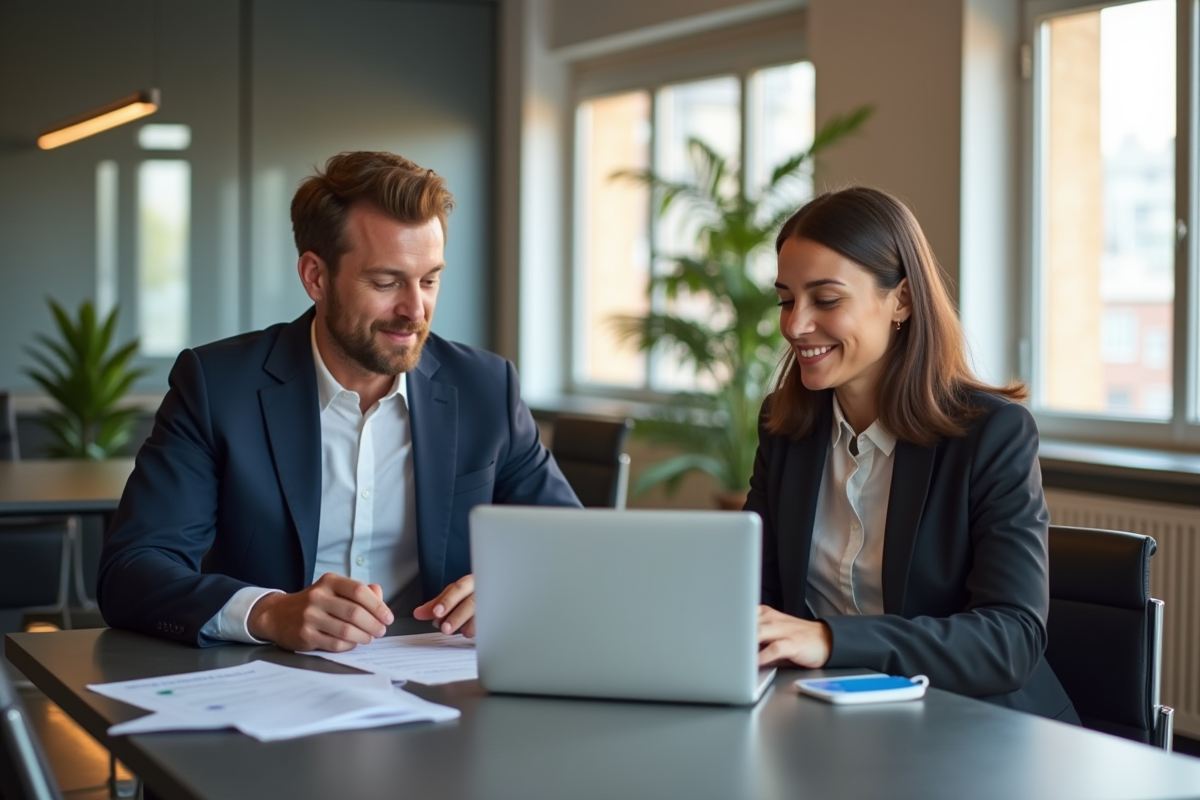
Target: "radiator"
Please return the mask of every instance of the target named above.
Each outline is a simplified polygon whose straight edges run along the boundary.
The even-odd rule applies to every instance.
[[[1145,502],[1077,492],[1047,490],[1045,494],[1052,524],[1129,531],[1151,536],[1157,541],[1158,549],[1151,561],[1151,595],[1165,602],[1161,703],[1175,708],[1175,732],[1200,739],[1200,585],[1200,508]]]

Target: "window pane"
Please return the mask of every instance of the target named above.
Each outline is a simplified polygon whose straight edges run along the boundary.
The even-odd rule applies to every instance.
[[[1043,26],[1041,173],[1042,232],[1039,257],[1040,327],[1039,400],[1048,409],[1147,418],[1168,418],[1171,413],[1171,340],[1174,279],[1175,3],[1171,0],[1145,1],[1055,18]]]
[[[749,83],[749,109],[747,153],[747,190],[755,194],[768,182],[775,167],[811,146],[814,134],[815,71],[811,62],[801,62],[761,70],[752,74]],[[806,198],[811,194],[811,172],[806,172],[798,182],[797,197]]]
[[[811,62],[800,62],[760,70],[752,74],[748,82],[749,100],[748,105],[746,190],[753,197],[758,197],[775,168],[811,146],[815,131],[815,71]],[[787,207],[795,208],[813,195],[811,162],[804,170],[781,186],[780,202],[770,207],[771,212]],[[777,264],[774,248],[764,248],[752,257],[750,267],[755,278],[767,285],[773,284]]]
[[[182,160],[150,160],[140,164],[138,179],[138,259],[139,265],[138,296],[140,343],[141,353],[150,356],[174,356],[185,347],[189,323],[188,262],[190,215],[190,164]]]
[[[658,92],[656,114],[656,170],[667,179],[678,181],[696,181],[694,154],[689,146],[689,140],[699,139],[735,168],[740,158],[741,140],[741,89],[739,79],[729,76],[668,86]],[[660,255],[695,255],[698,230],[706,220],[685,205],[678,203],[656,223],[655,248]],[[713,388],[704,381],[698,381],[694,370],[683,365],[673,354],[664,352],[656,355],[651,378],[652,388],[668,391]],[[667,311],[679,317],[698,320],[710,320],[714,311],[708,298],[681,292],[678,298],[665,305]],[[735,169],[730,169],[720,189],[724,192],[737,192]],[[670,263],[661,258],[655,269],[670,269]]]
[[[117,305],[118,287],[117,265],[118,257],[118,166],[116,161],[105,160],[98,163],[96,173],[96,311],[104,317]]]
[[[648,311],[647,284],[649,265],[649,188],[630,180],[612,178],[619,170],[643,170],[649,168],[650,118],[650,94],[640,91],[587,101],[577,111],[576,261],[578,265],[575,375],[576,381],[641,388],[645,384],[646,360],[634,345],[615,336],[612,320],[619,315],[643,315]]]

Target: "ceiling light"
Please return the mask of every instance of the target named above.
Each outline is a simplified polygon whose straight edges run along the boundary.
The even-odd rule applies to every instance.
[[[41,133],[37,141],[39,148],[49,150],[73,142],[146,116],[158,110],[160,99],[157,88],[132,94],[98,109],[55,126]]]

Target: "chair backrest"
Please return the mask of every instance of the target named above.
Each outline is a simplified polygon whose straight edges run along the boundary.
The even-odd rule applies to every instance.
[[[19,459],[19,453],[14,405],[11,393],[4,391],[0,391],[0,461],[14,461]]]
[[[1063,685],[1085,727],[1169,748],[1169,729],[1164,746],[1159,692],[1161,661],[1161,602],[1149,597],[1149,561],[1157,547],[1152,537],[1132,533],[1051,525],[1049,533],[1050,605],[1046,659]]]
[[[4,667],[0,664],[0,797],[10,800],[62,800],[62,796],[44,753],[38,741],[22,705]]]
[[[554,424],[551,450],[558,465],[583,505],[587,507],[623,508],[628,479],[628,457],[623,452],[625,441],[634,424],[631,420],[567,415],[559,415]]]

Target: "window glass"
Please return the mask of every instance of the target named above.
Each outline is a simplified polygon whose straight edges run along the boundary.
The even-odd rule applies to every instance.
[[[118,163],[113,160],[105,160],[98,163],[96,173],[96,307],[98,314],[105,316],[117,305],[118,289],[117,263],[118,259]]]
[[[747,190],[754,192],[767,183],[774,168],[784,161],[811,146],[814,133],[815,73],[812,62],[800,62],[759,70],[751,75],[749,82],[747,161]],[[798,192],[804,197],[811,195],[812,179],[809,172],[801,178]]]
[[[138,131],[138,144],[142,149],[151,150],[185,150],[190,146],[191,138],[191,129],[189,125],[183,124],[160,124],[151,123],[142,126]]]
[[[144,355],[172,357],[185,347],[189,328],[188,260],[190,224],[190,163],[182,160],[149,160],[140,164],[138,178],[138,297],[140,348]]]
[[[759,70],[751,75],[748,83],[746,169],[746,190],[751,197],[758,197],[761,189],[768,183],[775,168],[811,146],[815,129],[815,71],[811,62],[800,62]],[[781,206],[798,207],[802,201],[812,196],[813,184],[810,162],[807,169],[790,179]],[[759,282],[773,283],[776,267],[776,258],[773,249],[766,247],[751,258],[751,270]]]
[[[1174,290],[1175,3],[1171,0],[1145,0],[1051,19],[1040,30],[1040,232],[1035,286],[1039,296],[1037,398],[1041,406],[1053,410],[1156,419],[1171,417],[1171,339]]]
[[[646,291],[649,268],[649,190],[644,184],[612,176],[622,170],[642,171],[650,167],[650,94],[644,90],[590,100],[579,106],[576,123],[577,141],[576,245],[579,283],[577,295],[575,379],[582,382],[641,388],[646,382],[645,359],[632,343],[620,340],[614,333],[612,318],[621,315],[643,315],[650,309]]]
[[[741,140],[741,85],[738,77],[728,76],[667,86],[658,91],[656,114],[656,171],[672,181],[696,181],[696,155],[690,143],[693,139],[700,140],[734,168],[740,160]],[[655,249],[660,257],[654,268],[670,270],[668,255],[696,255],[698,234],[705,220],[686,204],[676,203],[656,224],[654,235]],[[652,389],[667,391],[711,388],[670,352],[656,353],[651,380]],[[703,320],[714,312],[708,299],[681,292],[677,298],[662,304],[672,315]],[[730,168],[720,186],[723,192],[737,191],[735,171]]]

